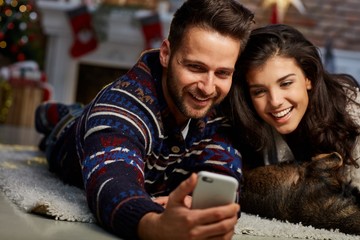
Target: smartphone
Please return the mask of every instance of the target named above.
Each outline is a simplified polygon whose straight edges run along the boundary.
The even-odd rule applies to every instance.
[[[192,209],[202,209],[229,204],[235,202],[237,198],[238,181],[233,177],[205,171],[200,171],[198,174],[198,178],[197,183],[192,195]]]

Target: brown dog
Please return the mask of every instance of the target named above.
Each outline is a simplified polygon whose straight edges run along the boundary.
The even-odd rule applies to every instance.
[[[317,228],[332,229],[339,229],[341,232],[360,235],[360,202],[359,193],[343,182],[342,171],[343,162],[340,155],[336,153],[324,154],[312,159],[312,161],[300,164],[292,163],[285,163],[260,167],[250,170],[244,171],[244,183],[241,195],[240,202],[242,211],[247,213],[256,214],[263,217],[284,220],[295,223],[301,222],[304,225],[310,225]]]

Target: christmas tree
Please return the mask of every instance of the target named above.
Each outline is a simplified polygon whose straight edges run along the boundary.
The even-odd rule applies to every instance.
[[[34,0],[0,0],[0,59],[6,59],[11,63],[27,60],[32,60],[37,62],[40,68],[43,68],[43,64],[45,53],[45,47],[46,39],[42,31],[39,14],[36,8]],[[2,64],[0,61],[0,68]]]

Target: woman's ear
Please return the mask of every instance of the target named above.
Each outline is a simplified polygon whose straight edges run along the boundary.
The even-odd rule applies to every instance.
[[[163,67],[167,68],[170,60],[170,56],[171,52],[170,47],[170,43],[166,38],[162,43],[160,47],[160,62]]]
[[[310,80],[307,78],[305,79],[306,83],[306,88],[307,90],[311,90],[312,88],[312,84],[311,80]]]

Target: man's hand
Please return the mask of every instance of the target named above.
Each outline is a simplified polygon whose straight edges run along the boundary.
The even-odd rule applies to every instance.
[[[216,207],[205,209],[190,209],[191,202],[188,195],[194,190],[196,184],[197,176],[196,174],[192,174],[189,178],[180,184],[169,196],[167,202],[163,199],[165,203],[166,207],[165,211],[161,214],[155,213],[149,213],[143,216],[139,224],[138,231],[140,239],[154,239],[158,240],[167,239],[177,239],[182,240],[187,239],[191,240],[196,239],[231,239],[234,232],[234,227],[237,221],[238,213],[240,206],[235,203],[224,206]]]

